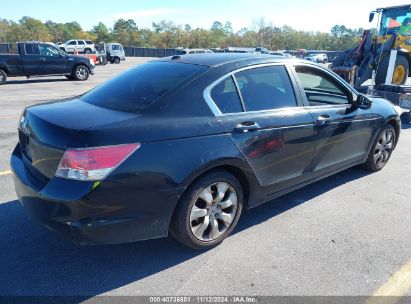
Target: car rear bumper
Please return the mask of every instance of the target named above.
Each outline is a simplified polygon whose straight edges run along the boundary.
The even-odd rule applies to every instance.
[[[113,195],[113,185],[101,185],[97,187],[94,182],[84,182],[55,178],[51,179],[44,187],[35,182],[34,178],[26,167],[21,157],[19,145],[18,144],[11,157],[11,164],[16,192],[20,202],[25,209],[45,227],[60,234],[66,239],[76,244],[84,245],[121,243],[162,237],[167,236],[169,223],[177,196],[170,192],[158,193],[132,193],[133,198],[140,197],[144,199],[140,201],[130,201],[130,196],[119,197],[117,192]],[[163,210],[157,207],[164,203]]]

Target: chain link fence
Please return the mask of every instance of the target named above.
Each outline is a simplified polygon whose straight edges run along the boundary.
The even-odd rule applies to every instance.
[[[126,57],[159,57],[157,58],[172,56],[176,54],[176,49],[172,48],[147,48],[130,46],[126,46],[124,49]],[[327,54],[330,62],[340,52],[332,51],[308,51],[304,54],[297,51],[286,51],[289,53],[297,57],[303,57],[309,55],[307,54],[323,53]],[[0,53],[9,53],[15,50],[15,44],[4,43],[0,43]],[[215,52],[234,52],[227,49],[220,49],[218,50],[212,50]]]

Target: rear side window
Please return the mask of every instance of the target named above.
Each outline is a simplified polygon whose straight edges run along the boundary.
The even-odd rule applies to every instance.
[[[296,107],[296,101],[293,88],[287,72],[284,66],[269,66],[265,67],[255,68],[242,71],[235,74],[236,79],[241,93],[246,111],[255,111],[275,109],[287,107]]]
[[[85,45],[84,41],[80,40],[78,40],[78,44],[81,45]]]
[[[235,84],[231,76],[222,81],[213,88],[211,92],[211,97],[215,103],[222,113],[235,113],[243,111],[240,98],[237,91]]]
[[[81,100],[94,105],[125,112],[137,112],[149,106],[167,93],[185,84],[207,70],[208,68],[204,66],[169,62],[150,62],[138,66],[106,82],[80,97]]]
[[[38,44],[25,44],[25,51],[26,55],[40,55],[39,47]]]

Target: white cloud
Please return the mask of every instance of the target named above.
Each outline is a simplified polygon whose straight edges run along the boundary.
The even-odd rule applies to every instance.
[[[134,11],[117,13],[112,16],[113,19],[136,19],[141,18],[154,17],[165,16],[173,14],[177,12],[177,10],[173,9],[163,8],[159,8],[157,9],[150,9]]]

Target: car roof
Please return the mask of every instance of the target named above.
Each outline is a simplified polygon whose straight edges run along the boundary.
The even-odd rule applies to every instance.
[[[286,60],[293,60],[286,57],[275,56],[264,54],[240,53],[207,53],[203,54],[190,55],[189,54],[182,56],[177,55],[169,57],[165,57],[155,61],[170,61],[191,64],[201,65],[211,67],[215,67],[227,64],[241,62],[246,65],[247,61],[252,62],[258,61],[258,63],[284,62]]]

